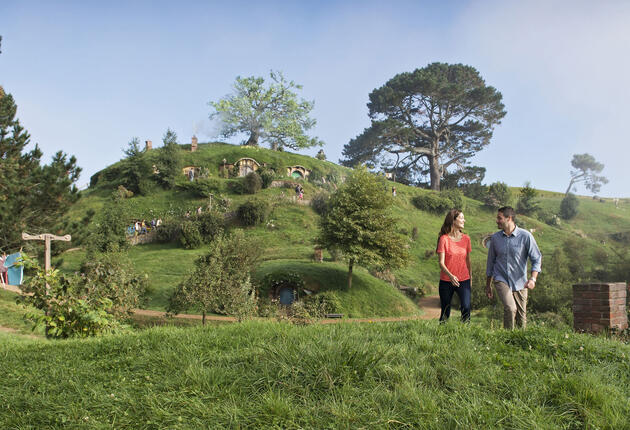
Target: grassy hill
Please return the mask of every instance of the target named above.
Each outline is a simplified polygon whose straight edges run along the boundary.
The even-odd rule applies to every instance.
[[[415,313],[411,302],[387,284],[364,271],[359,271],[357,289],[373,301],[358,299],[359,293],[345,291],[345,275],[343,263],[333,261],[332,256],[324,252],[325,264],[314,264],[312,258],[319,216],[309,206],[297,204],[292,198],[294,194],[291,188],[262,189],[257,196],[277,203],[269,225],[245,228],[247,235],[255,238],[264,250],[263,264],[256,269],[255,276],[259,278],[270,267],[301,272],[315,290],[334,288],[341,292],[348,314],[354,316],[372,316]],[[595,267],[602,258],[612,259],[629,244],[623,242],[623,233],[630,230],[630,200],[623,200],[616,209],[611,199],[603,202],[580,196],[580,213],[574,220],[553,227],[533,218],[519,217],[519,225],[532,230],[544,255],[548,257],[571,239],[579,241],[580,251],[589,265]],[[324,188],[331,190],[351,171],[333,163],[301,155],[264,149],[214,143],[200,145],[196,153],[186,152],[186,145],[181,146],[185,165],[204,166],[216,178],[221,191],[231,199],[232,210],[252,196],[230,192],[230,179],[219,179],[219,166],[224,159],[232,163],[243,157],[251,157],[282,172],[290,165],[301,165],[314,171],[317,177],[330,178],[326,186],[302,180],[307,200]],[[399,232],[408,237],[412,261],[407,267],[394,272],[397,284],[418,288],[423,291],[433,291],[437,283],[439,272],[433,251],[443,216],[415,209],[412,198],[428,191],[395,183],[397,191],[393,212],[400,219]],[[152,309],[164,309],[168,297],[176,284],[182,280],[191,269],[194,261],[206,248],[186,250],[175,244],[148,244],[132,247],[128,256],[137,269],[147,274],[151,287],[151,298],[148,307]],[[130,217],[147,219],[191,210],[208,202],[181,187],[169,192],[158,188],[146,196],[135,196],[127,201]],[[63,233],[76,234],[71,227],[84,228],[90,221],[86,214],[99,212],[107,202],[116,187],[120,161],[93,176],[93,186],[86,190],[67,216],[67,229]],[[476,200],[465,198],[466,230],[473,240],[473,285],[485,283],[485,250],[481,245],[482,237],[496,230],[495,213]],[[85,257],[85,250],[75,250],[58,256],[55,263],[66,272],[76,271]],[[558,212],[562,194],[542,191],[540,198],[541,205],[546,211]],[[397,296],[396,305],[389,298],[379,295],[378,290]],[[153,160],[159,150],[153,150],[144,155]],[[543,262],[543,271],[555,270]],[[393,306],[394,312],[379,303]],[[182,174],[180,185],[187,183]],[[296,180],[286,177],[290,184]],[[617,243],[612,237],[622,238]],[[230,228],[243,228],[235,224]],[[515,196],[519,189],[512,189]],[[619,281],[623,279],[601,279]]]
[[[547,428],[630,428],[630,346],[617,341],[534,326],[525,331],[492,330],[488,326],[451,324],[439,326],[435,320],[392,323],[295,326],[287,324],[257,322],[200,328],[156,328],[134,333],[81,340],[58,341],[30,340],[0,333],[0,427],[5,428],[121,428],[146,429],[233,428]]]

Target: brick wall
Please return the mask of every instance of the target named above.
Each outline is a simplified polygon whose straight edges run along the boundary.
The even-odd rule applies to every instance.
[[[594,283],[592,284],[583,284],[573,285],[573,305],[574,329],[579,331],[598,332],[609,328],[624,329],[628,327],[628,323],[626,309],[626,296],[627,292],[625,283]]]

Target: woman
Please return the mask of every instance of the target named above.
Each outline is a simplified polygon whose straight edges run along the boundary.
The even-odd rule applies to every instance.
[[[470,260],[471,244],[470,237],[462,232],[465,222],[464,213],[456,209],[452,209],[447,213],[439,235],[437,250],[441,271],[439,287],[441,310],[440,323],[449,319],[453,292],[458,294],[461,305],[461,318],[463,322],[469,322],[471,307],[471,265]]]

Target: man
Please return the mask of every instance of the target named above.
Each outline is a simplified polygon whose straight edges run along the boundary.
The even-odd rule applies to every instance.
[[[494,279],[494,285],[498,296],[504,307],[504,328],[513,329],[515,324],[521,328],[526,328],[526,309],[528,290],[535,288],[537,277],[541,270],[541,261],[542,257],[533,235],[529,232],[516,226],[514,219],[515,213],[512,207],[507,206],[498,209],[496,221],[499,231],[492,235],[489,246],[486,275],[487,274],[486,291],[487,297],[492,298],[491,280]],[[527,273],[527,263],[528,257],[532,264],[531,275],[528,280]]]

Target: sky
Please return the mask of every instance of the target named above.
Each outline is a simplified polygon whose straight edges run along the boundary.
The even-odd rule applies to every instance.
[[[78,186],[86,186],[91,175],[124,157],[122,151],[133,136],[159,147],[167,127],[177,132],[179,143],[188,143],[195,133],[201,142],[219,140],[218,125],[208,118],[212,108],[207,104],[230,93],[236,76],[267,76],[271,69],[304,86],[299,95],[316,103],[311,115],[318,123],[309,133],[325,142],[324,151],[328,159],[338,163],[344,145],[370,125],[367,110],[368,94],[399,73],[410,72],[434,62],[461,63],[475,67],[487,83],[502,92],[507,115],[495,129],[491,143],[470,162],[487,168],[485,183],[500,181],[519,187],[529,180],[534,188],[564,192],[569,183],[572,154],[589,153],[606,166],[602,173],[611,181],[598,194],[607,197],[630,197],[630,175],[626,168],[630,152],[625,125],[630,117],[630,6],[628,1],[352,1],[91,1],[50,1],[0,0],[0,34],[3,38],[0,59],[0,85],[15,98],[21,123],[44,152],[46,164],[58,149],[76,156],[83,170]],[[301,154],[314,155],[320,148],[301,150]],[[590,195],[583,186],[578,186],[577,194]],[[227,141],[240,143],[239,137]]]

